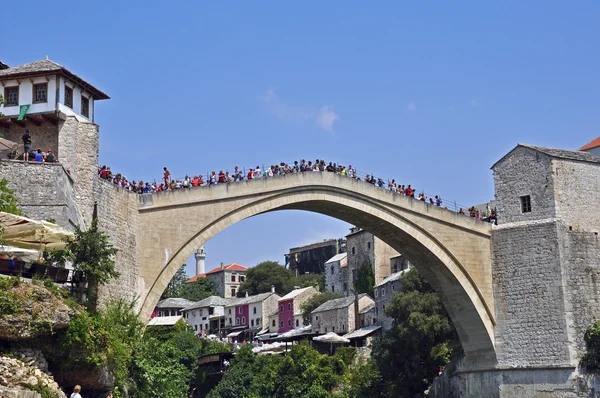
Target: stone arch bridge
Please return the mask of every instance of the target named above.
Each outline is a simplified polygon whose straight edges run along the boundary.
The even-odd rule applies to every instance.
[[[495,362],[494,332],[495,316],[491,262],[491,225],[380,188],[368,183],[330,173],[311,172],[285,175],[268,178],[139,196],[139,232],[137,242],[141,278],[144,284],[141,305],[142,317],[149,317],[159,298],[178,268],[193,254],[195,250],[224,229],[244,219],[267,212],[290,209],[317,212],[351,223],[371,232],[402,254],[419,269],[440,295],[456,327],[467,359]]]

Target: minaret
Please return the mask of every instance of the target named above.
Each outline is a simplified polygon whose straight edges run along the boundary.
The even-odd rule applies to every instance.
[[[203,274],[205,273],[205,261],[206,255],[204,250],[204,246],[202,246],[195,252],[196,266],[196,275]]]

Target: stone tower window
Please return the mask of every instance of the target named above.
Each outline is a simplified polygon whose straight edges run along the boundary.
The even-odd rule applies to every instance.
[[[41,84],[34,84],[33,87],[33,103],[43,103],[47,102],[47,91],[48,85],[47,83],[43,83]]]
[[[18,106],[19,102],[19,88],[20,87],[17,86],[13,87],[6,87],[5,90],[4,101],[5,99],[5,106]]]
[[[371,248],[371,244],[369,241],[367,244],[368,249],[370,250]]]
[[[68,108],[73,108],[73,89],[65,85],[64,90],[65,90],[64,97],[65,95],[64,101],[64,105],[70,107]]]
[[[89,98],[82,96],[81,97],[81,114],[86,117],[89,117]]]
[[[355,252],[355,247],[352,247],[352,253],[354,256]]]
[[[522,213],[526,213],[531,212],[532,209],[531,204],[531,200],[530,195],[525,195],[527,196],[521,196],[520,199],[521,205],[521,209]]]

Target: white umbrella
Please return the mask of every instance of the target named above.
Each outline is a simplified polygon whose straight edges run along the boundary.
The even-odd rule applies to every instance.
[[[350,340],[344,337],[340,336],[333,332],[326,333],[328,334],[313,337],[314,342],[315,341],[322,342],[329,342],[330,344],[330,353],[332,356],[333,352],[333,344],[339,344],[350,343]]]
[[[335,343],[339,343],[341,344],[346,343],[350,343],[350,340],[344,337],[340,336],[333,332],[329,332],[329,333],[322,335],[314,337],[313,338],[314,341],[324,342]]]
[[[3,230],[1,237],[4,240],[10,245],[22,248],[40,250],[60,250],[64,249],[66,245],[65,238],[74,235],[55,224],[44,221],[38,221],[0,211],[0,226]]]

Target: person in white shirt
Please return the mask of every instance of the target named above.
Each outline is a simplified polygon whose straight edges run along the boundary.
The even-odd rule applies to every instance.
[[[76,385],[74,388],[73,392],[70,396],[70,398],[82,398],[82,396],[80,394],[81,390],[81,386],[80,385]]]

